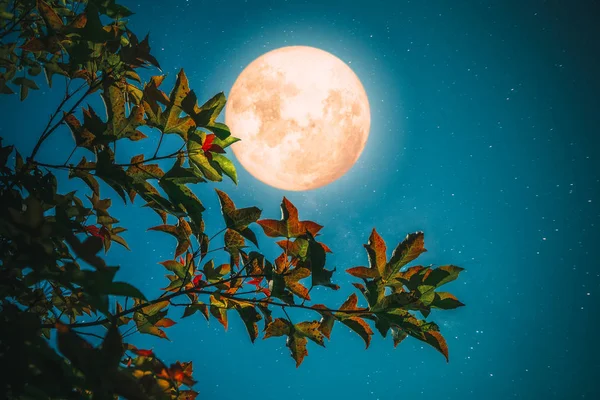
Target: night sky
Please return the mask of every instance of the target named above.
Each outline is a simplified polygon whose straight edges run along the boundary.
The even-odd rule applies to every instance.
[[[281,197],[286,196],[299,208],[301,219],[311,219],[325,226],[320,237],[333,251],[327,265],[338,269],[333,279],[343,287],[336,293],[324,287],[311,293],[316,301],[338,306],[354,290],[344,269],[368,263],[363,245],[374,226],[392,249],[409,232],[424,230],[427,252],[419,260],[421,264],[456,264],[467,270],[448,287],[467,307],[431,313],[449,343],[450,363],[432,348],[410,337],[394,350],[391,339],[376,334],[368,351],[358,336],[337,324],[325,350],[309,342],[309,355],[297,370],[282,337],[251,343],[239,318],[231,312],[228,333],[214,319],[208,323],[197,314],[166,330],[172,343],[137,334],[134,339],[139,348],[153,348],[168,361],[192,360],[202,399],[507,399],[599,399],[600,352],[596,336],[600,321],[600,180],[599,135],[600,7],[596,1],[374,1],[335,0],[285,1],[123,1],[134,12],[129,25],[140,36],[149,31],[152,49],[172,85],[177,71],[183,66],[200,100],[222,91],[227,95],[239,73],[255,58],[273,49],[290,45],[305,45],[327,50],[349,64],[364,85],[371,105],[371,132],[358,163],[337,182],[309,192],[287,192],[264,185],[237,164],[240,183],[200,184],[193,189],[209,210],[204,214],[209,235],[223,227],[214,186],[228,192],[239,207],[255,205],[263,209],[263,217],[279,219]],[[130,231],[124,234],[133,251],[112,248],[107,259],[122,266],[117,278],[134,282],[149,297],[156,297],[167,284],[160,262],[172,257],[175,242],[161,233],[144,231],[161,221],[138,202],[125,208],[107,188],[103,193],[114,198],[115,214]],[[0,135],[28,154],[59,95],[43,87],[20,105],[17,98],[0,97],[3,110]],[[40,152],[40,160],[62,162],[73,144],[65,129]],[[256,228],[263,253],[276,257],[276,247]],[[85,189],[79,181],[64,181],[61,190]],[[140,151],[134,145],[119,155],[124,161]],[[151,154],[157,144],[149,140],[142,150]],[[172,138],[164,149],[177,146],[177,138]]]

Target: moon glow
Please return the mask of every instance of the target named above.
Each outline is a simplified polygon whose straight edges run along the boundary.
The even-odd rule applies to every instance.
[[[284,190],[299,191],[313,189],[327,185],[344,175],[357,161],[365,146],[370,128],[370,111],[367,95],[358,77],[342,60],[327,52],[316,48],[304,46],[291,46],[277,49],[262,55],[247,66],[238,77],[231,89],[225,112],[225,121],[233,135],[242,139],[231,146],[238,160],[254,177],[267,184]]]

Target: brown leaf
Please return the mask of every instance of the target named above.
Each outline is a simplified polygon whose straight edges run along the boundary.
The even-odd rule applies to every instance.
[[[296,361],[296,369],[300,366],[304,359],[308,354],[306,347],[307,341],[306,337],[302,337],[295,335],[288,336],[286,345],[290,349],[292,358]]]
[[[180,217],[178,225],[162,225],[153,227],[148,229],[149,230],[161,231],[169,234],[173,236],[177,239],[177,245],[174,257],[177,257],[182,254],[185,253],[191,244],[189,237],[192,233],[191,228],[186,220]]]
[[[227,305],[225,302],[218,299],[212,294],[210,297],[210,312],[224,327],[226,331],[228,328],[227,309]]]
[[[367,348],[369,347],[371,339],[373,332],[371,328],[367,322],[363,319],[356,316],[352,316],[354,317],[344,318],[341,322],[347,326],[359,335],[365,342]]]
[[[271,337],[277,337],[285,335],[289,335],[291,331],[291,325],[288,321],[281,318],[277,318],[268,324],[265,330],[264,339]]]
[[[42,0],[37,0],[37,8],[45,23],[49,31],[59,31],[63,28],[64,24],[60,16],[56,12],[52,6]]]
[[[376,276],[383,276],[385,271],[386,263],[386,246],[384,241],[374,228],[368,242],[364,246],[368,254],[369,262],[369,268],[374,271],[370,273],[374,275],[376,270],[377,274]]]
[[[428,331],[424,333],[425,337],[425,341],[435,348],[446,357],[447,362],[449,362],[449,357],[447,344],[444,338],[439,332],[435,331]]]
[[[300,335],[306,337],[319,345],[324,347],[324,336],[320,329],[320,321],[306,321],[294,325],[294,335],[298,336]]]
[[[287,273],[289,274],[284,275],[284,281],[287,287],[291,292],[295,294],[301,298],[306,300],[310,300],[309,290],[298,281],[300,280],[309,277],[311,274],[310,270],[306,268],[295,268]]]
[[[308,231],[314,236],[324,227],[311,221],[299,221],[297,208],[288,200],[284,196],[281,206],[282,216],[281,220],[264,219],[256,222],[263,228],[265,234],[270,237],[279,237],[294,238],[304,235]]]

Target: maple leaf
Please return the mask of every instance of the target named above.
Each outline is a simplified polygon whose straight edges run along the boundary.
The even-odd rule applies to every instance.
[[[199,107],[197,104],[197,97],[194,91],[192,89],[181,102],[182,108],[194,121],[197,127],[201,127],[209,130],[215,134],[219,139],[224,140],[230,137],[231,133],[227,125],[216,122],[216,119],[224,107],[226,102],[225,95],[221,92],[209,99],[206,103]]]
[[[108,234],[109,236],[110,234],[108,230],[105,226],[101,226],[99,229],[96,225],[91,225],[89,226],[85,226],[84,229],[86,232],[95,237],[96,237],[100,238],[104,240]]]
[[[261,211],[258,207],[237,208],[233,202],[227,194],[219,189],[215,189],[220,200],[222,214],[227,227],[240,233],[245,238],[249,240],[258,247],[258,243],[254,232],[247,227],[251,224],[255,222],[261,217]]]
[[[385,266],[383,273],[381,274],[384,280],[388,280],[394,276],[403,266],[417,258],[421,254],[427,250],[424,247],[424,236],[423,232],[415,232],[407,235],[405,239],[395,248],[389,261]]]
[[[254,304],[248,302],[237,300],[230,299],[229,303],[233,304],[235,308],[243,322],[246,327],[248,333],[252,342],[254,342],[258,335],[258,327],[257,323],[262,320],[262,316],[258,312]]]
[[[246,247],[244,237],[240,233],[236,231],[231,229],[227,229],[225,233],[224,238],[225,250],[230,253],[231,257],[231,264],[239,267],[240,259],[240,252],[242,248]]]
[[[268,298],[271,294],[270,290],[261,286],[264,279],[264,277],[260,277],[258,278],[254,278],[247,282],[248,284],[256,286],[256,290],[261,292],[267,296]]]
[[[356,277],[364,279],[373,278],[371,279],[382,278],[384,282],[394,279],[397,275],[401,274],[400,269],[408,263],[414,260],[421,254],[427,250],[424,247],[424,237],[423,232],[419,232],[408,234],[404,240],[394,249],[391,259],[387,262],[386,249],[386,245],[384,241],[374,228],[368,242],[364,246],[368,254],[369,264],[369,268],[361,266],[350,268],[346,272]]]
[[[149,305],[144,307],[133,313],[133,319],[140,333],[144,333],[160,337],[164,339],[168,339],[164,331],[158,328],[163,327],[169,327],[175,323],[171,320],[165,317],[168,310],[162,310],[169,306],[169,301],[168,300]],[[140,301],[136,299],[134,305],[140,305]]]
[[[227,314],[228,304],[227,300],[222,298],[218,298],[214,295],[210,295],[209,300],[210,298],[210,305],[209,309],[211,314],[223,325],[225,330],[229,329],[228,328],[228,321]]]
[[[194,277],[192,282],[195,287],[199,287],[201,285],[202,279],[202,273],[197,273],[199,274]]]
[[[291,356],[296,362],[298,368],[304,359],[308,354],[306,347],[308,339],[324,347],[324,335],[319,329],[320,325],[319,321],[308,321],[295,324],[281,318],[277,318],[267,325],[263,339],[287,335],[286,345],[290,350]]]
[[[285,197],[282,199],[281,208],[282,215],[281,220],[265,219],[256,222],[263,228],[265,234],[270,237],[279,237],[294,238],[305,235],[307,231],[314,236],[324,227],[312,221],[299,221],[297,208]]]
[[[141,197],[148,201],[156,200],[160,195],[157,189],[146,181],[149,179],[159,179],[163,177],[164,173],[158,164],[144,164],[144,155],[138,155],[133,157],[132,157],[130,162],[131,166],[126,171],[127,175],[131,178],[132,186],[129,192],[130,201],[133,202],[136,194],[140,194]]]
[[[356,277],[365,279],[368,278],[378,278],[384,273],[386,262],[386,246],[384,241],[374,228],[367,244],[363,245],[367,251],[369,262],[369,268],[363,267],[354,267],[347,270],[346,272]]]
[[[150,109],[146,112],[149,118],[148,124],[159,128],[165,134],[175,133],[181,136],[185,140],[187,140],[189,132],[195,128],[195,122],[187,115],[181,117],[182,112],[181,103],[190,91],[187,77],[182,69],[178,74],[175,85],[168,98],[158,87],[164,79],[164,76],[154,77],[151,80],[144,88],[143,101],[144,110]],[[158,103],[162,103],[166,106],[164,110]]]
[[[101,137],[103,141],[110,142],[122,138],[128,138],[133,141],[147,137],[136,128],[145,124],[144,117],[144,109],[143,105],[137,105],[132,108],[128,116],[126,114],[126,109],[125,98],[122,92],[122,88],[118,87],[106,80],[104,84],[104,89],[102,93],[102,97],[105,103],[108,117],[106,130]]]
[[[365,320],[354,313],[348,313],[343,311],[356,311],[360,309],[357,307],[358,297],[353,292],[340,308],[341,311],[335,314],[335,317],[359,335],[365,342],[367,349],[369,346],[373,332],[370,326]]]
[[[189,237],[192,233],[191,228],[186,220],[180,217],[177,225],[161,225],[153,227],[148,229],[149,230],[161,231],[169,234],[173,236],[177,239],[177,245],[174,258],[184,253],[185,253],[191,244]]]
[[[156,376],[179,383],[185,384],[187,386],[192,386],[197,382],[192,379],[192,374],[191,363],[186,363],[176,362],[168,368],[163,368]]]
[[[221,154],[225,153],[225,150],[221,147],[213,143],[215,136],[214,134],[207,134],[201,147],[201,149],[208,160],[211,161],[213,160],[213,156],[212,153],[217,153]]]
[[[76,177],[81,179],[92,191],[96,196],[99,196],[99,186],[98,182],[94,176],[89,172],[96,167],[96,162],[88,162],[84,156],[81,160],[76,167],[69,170],[69,179],[72,179]]]
[[[301,280],[310,276],[311,274],[310,270],[306,268],[300,267],[289,271],[284,277],[284,281],[287,288],[293,293],[301,298],[305,300],[310,300],[309,290],[299,282]]]
[[[96,137],[93,133],[92,133],[84,126],[82,126],[78,119],[72,114],[68,114],[65,112],[63,112],[63,118],[65,122],[71,131],[73,137],[77,146],[79,147],[83,147],[92,151],[93,151],[93,143]]]
[[[121,60],[134,68],[150,64],[160,69],[158,61],[150,54],[149,35],[148,35],[140,42],[135,34],[128,29],[126,29],[129,41],[128,45],[122,47],[120,52]]]

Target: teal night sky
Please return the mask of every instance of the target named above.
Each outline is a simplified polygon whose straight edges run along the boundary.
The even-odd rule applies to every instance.
[[[371,134],[358,163],[338,181],[310,192],[284,192],[257,181],[236,161],[240,183],[199,184],[193,189],[208,209],[204,216],[209,236],[223,227],[214,186],[226,191],[240,208],[255,205],[263,210],[263,218],[279,218],[281,197],[286,196],[299,208],[301,219],[311,219],[325,226],[320,239],[335,252],[328,257],[328,268],[338,267],[333,280],[343,287],[338,293],[325,288],[311,292],[315,301],[339,306],[354,289],[344,269],[368,263],[363,246],[374,226],[387,242],[389,252],[409,232],[424,230],[427,252],[418,260],[423,264],[453,264],[467,268],[460,278],[446,287],[467,306],[429,316],[439,324],[451,350],[449,364],[435,350],[410,337],[394,350],[391,338],[383,340],[377,332],[368,351],[358,335],[337,324],[325,350],[309,342],[309,355],[297,370],[282,337],[251,343],[239,318],[232,313],[228,333],[214,319],[208,323],[197,314],[166,330],[171,342],[136,334],[137,347],[154,349],[168,361],[192,359],[201,399],[355,399],[359,400],[426,399],[599,399],[600,351],[596,340],[600,323],[600,138],[599,134],[600,8],[596,1],[522,0],[432,1],[266,0],[122,1],[134,12],[129,25],[140,37],[149,31],[152,49],[171,85],[182,66],[201,101],[223,90],[227,95],[239,73],[258,56],[285,45],[305,45],[321,48],[346,61],[362,81],[371,102]],[[161,223],[154,213],[135,204],[125,207],[114,196],[114,213],[129,230],[124,235],[133,251],[111,248],[107,260],[122,267],[117,280],[131,280],[149,297],[157,297],[168,283],[159,262],[172,257],[174,240],[162,233],[144,231]],[[42,84],[22,105],[17,98],[1,97],[2,115],[0,135],[28,155],[61,93]],[[62,163],[72,148],[72,138],[64,128],[40,152],[39,161]],[[255,227],[263,253],[276,257],[276,246]],[[80,181],[64,180],[61,190],[85,189]],[[132,146],[118,155],[125,161],[140,152]],[[143,151],[152,155],[157,143],[148,139]],[[178,146],[176,137],[162,151]]]

